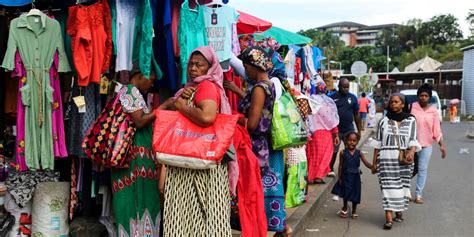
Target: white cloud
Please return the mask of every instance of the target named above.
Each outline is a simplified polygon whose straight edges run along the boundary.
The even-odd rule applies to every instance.
[[[390,1],[372,0],[332,0],[328,1],[316,0],[230,0],[229,5],[250,14],[269,21],[275,25],[293,31],[297,31],[301,29],[307,29],[316,27],[331,23],[343,21],[352,21],[368,25],[373,25],[393,23],[402,23],[412,18],[419,18],[423,20],[427,20],[435,15],[444,14],[451,14],[457,17],[462,30],[466,37],[468,30],[468,24],[465,20],[469,10],[474,8],[474,3],[468,4],[468,0],[394,0]]]

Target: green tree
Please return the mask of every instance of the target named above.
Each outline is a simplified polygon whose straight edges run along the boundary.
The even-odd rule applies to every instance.
[[[433,17],[428,21],[422,23],[421,27],[417,31],[417,36],[428,39],[428,43],[433,46],[446,44],[446,43],[459,40],[463,38],[462,32],[458,23],[458,19],[450,14],[445,15],[438,15]]]
[[[345,46],[344,41],[340,40],[338,36],[334,35],[333,31],[319,31],[316,29],[310,29],[308,30],[301,30],[297,33],[313,39],[313,45],[317,46],[323,50],[323,54],[327,57],[328,61],[333,60],[338,60],[337,56]]]

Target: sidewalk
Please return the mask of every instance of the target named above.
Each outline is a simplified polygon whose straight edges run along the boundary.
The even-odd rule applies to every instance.
[[[328,177],[325,179],[326,183],[324,184],[310,184],[308,187],[308,201],[302,205],[298,207],[292,208],[287,208],[287,225],[291,227],[294,235],[298,233],[303,231],[303,228],[308,221],[310,221],[313,214],[317,212],[320,206],[320,202],[331,195],[331,189],[336,181],[335,178]],[[360,143],[359,141],[358,148],[360,148],[365,142],[365,141],[375,133],[375,128],[366,128],[362,133]],[[233,231],[233,237],[237,237],[240,236],[240,231]],[[276,232],[268,232],[267,237],[273,236]],[[382,115],[377,114],[377,120],[378,122]],[[341,145],[340,149],[343,149],[344,145]],[[338,163],[337,161],[334,167],[337,167]]]

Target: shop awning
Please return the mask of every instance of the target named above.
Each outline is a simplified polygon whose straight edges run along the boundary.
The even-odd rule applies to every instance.
[[[312,39],[309,38],[299,34],[292,32],[286,30],[275,26],[273,26],[269,29],[262,33],[266,37],[271,37],[278,41],[280,44],[285,45],[306,44],[312,42]]]
[[[272,23],[261,19],[243,12],[239,11],[238,11],[240,15],[238,19],[237,26],[237,31],[239,35],[242,34],[252,34],[256,32],[262,32],[272,27]]]
[[[29,4],[33,1],[31,0],[0,0],[0,5],[7,6],[22,6],[28,4]]]

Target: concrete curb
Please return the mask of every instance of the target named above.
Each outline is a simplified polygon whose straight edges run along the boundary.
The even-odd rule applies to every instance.
[[[287,221],[287,225],[293,229],[293,236],[298,236],[304,232],[304,228],[308,222],[310,222],[313,216],[321,206],[321,202],[327,199],[331,194],[331,189],[336,181],[336,178],[330,178],[326,180],[326,184],[316,185],[315,189],[308,193],[308,201],[302,205],[294,209],[297,209],[288,217]],[[375,131],[371,129],[366,132],[362,135],[361,139],[358,145],[359,150],[364,144],[375,132]]]

